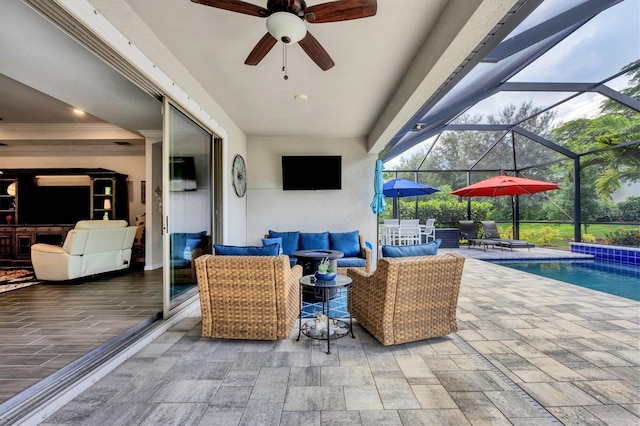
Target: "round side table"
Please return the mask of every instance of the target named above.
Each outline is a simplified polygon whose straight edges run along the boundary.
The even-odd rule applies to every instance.
[[[352,338],[355,338],[352,325],[352,318],[350,310],[350,295],[352,287],[352,279],[343,275],[337,275],[335,279],[331,281],[324,281],[316,280],[315,275],[305,275],[299,280],[300,286],[300,302],[299,325],[299,332],[296,341],[299,341],[301,333],[312,339],[327,340],[327,354],[331,354],[330,349],[330,341],[336,339],[346,336],[350,331]],[[302,312],[303,306],[303,296],[305,292],[311,292],[322,295],[322,308],[321,313],[326,319],[326,323],[321,319],[313,320],[309,319],[303,324]],[[349,314],[348,323],[344,320],[331,317],[330,302],[329,295],[332,292],[344,291],[345,293]]]

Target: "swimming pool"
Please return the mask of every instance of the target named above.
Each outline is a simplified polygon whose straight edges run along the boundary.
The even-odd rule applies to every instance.
[[[534,274],[623,297],[638,301],[640,301],[640,268],[628,265],[616,264],[599,260],[569,261],[564,260],[560,261],[552,260],[508,261],[501,260],[489,262]]]

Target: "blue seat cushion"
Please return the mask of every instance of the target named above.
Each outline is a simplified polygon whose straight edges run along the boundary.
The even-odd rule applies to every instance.
[[[213,247],[216,255],[243,256],[278,256],[279,246],[278,244],[273,244],[261,247],[259,246],[231,246],[216,244]]]
[[[359,257],[345,257],[337,259],[337,266],[340,267],[366,267],[366,259]]]
[[[299,239],[300,233],[299,231],[295,231],[281,232],[269,230],[269,238],[282,237],[282,247],[283,253],[290,256],[293,252],[299,250]]]
[[[175,269],[179,269],[190,268],[191,266],[191,262],[183,259],[179,259],[171,259],[170,262],[171,267]]]
[[[330,244],[330,249],[340,251],[344,253],[344,257],[356,257],[360,256],[360,251],[361,251],[359,239],[359,232],[357,229],[356,231],[343,233],[333,233],[333,232],[329,234]]]
[[[329,232],[315,233],[300,233],[299,246],[299,250],[309,250],[314,249],[329,250],[330,245],[329,242]]]
[[[290,266],[292,267],[297,264],[297,258],[292,256],[290,258]]]
[[[441,239],[437,239],[433,241],[425,244],[410,245],[402,246],[382,245],[382,251],[383,257],[398,257],[421,256],[436,255],[439,247],[441,243]]]
[[[263,246],[267,246],[273,244],[278,244],[279,248],[279,254],[283,253],[282,245],[283,247],[283,239],[280,237],[276,237],[274,238],[263,238],[262,240]]]

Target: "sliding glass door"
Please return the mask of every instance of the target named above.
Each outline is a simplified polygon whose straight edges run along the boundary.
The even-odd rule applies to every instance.
[[[194,259],[201,254],[210,250],[212,238],[212,194],[212,135],[165,99],[163,159],[163,197],[164,291],[164,314],[165,318],[178,310],[197,295],[197,286]]]

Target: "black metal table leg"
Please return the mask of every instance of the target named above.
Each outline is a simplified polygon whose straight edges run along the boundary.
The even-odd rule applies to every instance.
[[[326,289],[323,289],[323,305],[326,304],[327,329],[327,354],[331,354],[330,349],[330,325],[331,321],[330,312],[330,308],[329,303],[327,299],[327,293],[328,293]]]
[[[301,333],[302,327],[302,304],[303,294],[303,290],[302,286],[299,286],[299,332],[296,341],[299,341]]]

